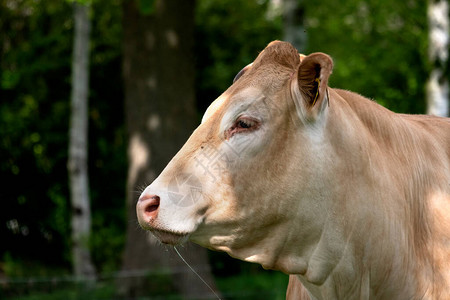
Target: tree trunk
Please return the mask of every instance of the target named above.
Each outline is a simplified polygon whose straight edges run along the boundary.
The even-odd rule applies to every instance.
[[[195,106],[193,43],[194,31],[194,8],[195,4],[193,0],[156,0],[145,16],[136,5],[139,1],[129,0],[124,2],[124,51],[123,66],[125,90],[126,123],[129,142],[128,147],[129,165],[127,187],[127,235],[123,265],[123,271],[168,269],[176,273],[172,279],[173,288],[188,298],[213,296],[209,290],[188,268],[172,250],[160,245],[153,236],[141,229],[137,224],[136,210],[135,205],[140,191],[152,182],[181,147],[195,128],[197,121]],[[200,269],[200,275],[209,283],[213,282],[208,263],[206,250],[195,245],[189,244],[181,249],[188,262]],[[134,297],[152,293],[151,290],[144,291],[153,278],[139,277],[120,281],[120,293],[127,297]]]
[[[91,217],[89,199],[89,192],[87,162],[88,124],[88,113],[87,109],[88,105],[89,59],[89,44],[90,22],[88,14],[89,7],[75,2],[74,7],[75,28],[72,64],[71,118],[70,127],[68,168],[70,181],[72,212],[72,240],[73,244],[72,249],[74,274],[80,278],[92,278],[95,274],[95,269],[91,261],[89,246],[89,241],[91,225]]]
[[[448,52],[449,38],[449,6],[447,0],[429,0],[428,7],[429,37],[429,58],[432,65],[432,70],[427,85],[427,113],[430,114],[444,117],[449,115],[449,85],[447,75]]]
[[[301,52],[306,50],[307,36],[304,24],[304,9],[302,4],[303,0],[283,0],[282,4],[283,12],[283,22],[284,40],[291,43],[295,48]]]

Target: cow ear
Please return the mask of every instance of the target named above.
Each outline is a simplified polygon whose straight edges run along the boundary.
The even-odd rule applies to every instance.
[[[307,56],[302,59],[298,69],[297,80],[301,98],[302,104],[308,112],[319,111],[327,95],[327,91],[328,79],[332,72],[333,64],[332,59],[327,55],[323,53],[314,53]]]
[[[304,58],[308,57],[307,56],[303,54],[299,53],[300,62],[302,62]]]

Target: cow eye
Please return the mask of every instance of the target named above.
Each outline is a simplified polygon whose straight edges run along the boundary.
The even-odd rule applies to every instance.
[[[246,117],[241,117],[236,120],[233,126],[228,129],[225,133],[225,137],[227,140],[237,133],[244,132],[252,131],[258,129],[258,128],[260,124],[257,120]]]
[[[237,123],[237,127],[240,128],[247,129],[252,127],[252,124],[250,122],[242,120],[239,120]]]
[[[259,122],[256,120],[252,118],[246,117],[241,117],[237,119],[233,127],[240,131],[252,129],[251,130],[257,129]]]

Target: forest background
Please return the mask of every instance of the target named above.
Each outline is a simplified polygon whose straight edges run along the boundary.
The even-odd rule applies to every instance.
[[[147,297],[199,298],[188,287],[203,284],[199,279],[179,285],[175,273],[185,274],[174,253],[166,247],[149,244],[142,248],[162,253],[161,264],[153,265],[145,259],[137,268],[133,262],[139,242],[130,238],[130,230],[140,230],[126,203],[135,201],[142,186],[129,187],[129,143],[131,134],[128,116],[146,111],[145,100],[151,108],[155,101],[167,101],[156,97],[134,102],[127,93],[140,76],[123,70],[128,58],[136,54],[145,67],[146,53],[129,47],[130,43],[145,38],[146,30],[158,31],[166,19],[175,18],[181,27],[186,23],[188,44],[189,54],[177,53],[180,64],[189,59],[192,72],[182,74],[158,52],[149,52],[150,68],[174,70],[161,83],[161,90],[181,89],[177,84],[181,76],[188,77],[192,99],[187,109],[182,89],[177,98],[157,107],[159,115],[178,120],[181,134],[176,134],[176,141],[167,148],[160,149],[157,166],[149,166],[156,173],[166,164],[199,122],[206,107],[228,87],[241,68],[250,63],[269,42],[276,39],[292,41],[301,53],[324,52],[332,56],[335,65],[329,86],[351,90],[373,99],[392,110],[404,113],[426,113],[426,83],[435,67],[443,69],[440,81],[447,82],[447,60],[436,63],[430,55],[430,41],[429,4],[440,1],[386,0],[309,1],[283,0],[229,0],[165,1],[173,7],[157,21],[162,0],[103,0],[79,1],[89,6],[90,33],[89,58],[88,158],[91,234],[87,243],[95,271],[96,286],[86,288],[83,279],[73,275],[71,219],[73,215],[67,166],[71,109],[72,54],[74,35],[74,2],[59,0],[0,0],[0,179],[0,297],[15,299],[39,299],[44,293],[48,299],[86,298],[99,299]],[[282,300],[288,277],[282,273],[264,271],[258,266],[239,262],[219,253],[208,252],[198,263],[215,289],[228,299],[260,299],[261,292]],[[186,246],[185,253],[199,251],[193,246]],[[188,118],[186,127],[180,120]],[[160,139],[171,140],[171,135]]]

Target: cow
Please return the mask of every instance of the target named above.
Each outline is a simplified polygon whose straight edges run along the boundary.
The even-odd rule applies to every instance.
[[[289,43],[274,40],[252,62],[239,73],[231,86],[208,107],[199,126],[163,171],[140,195],[136,206],[139,225],[154,234],[163,244],[178,245],[188,240],[210,249],[225,252],[235,258],[260,264],[266,269],[278,270],[290,275],[286,298],[295,299],[450,299],[450,119],[435,116],[397,114],[358,94],[345,90],[330,88],[327,82],[334,66],[331,57],[321,52],[303,56]]]

